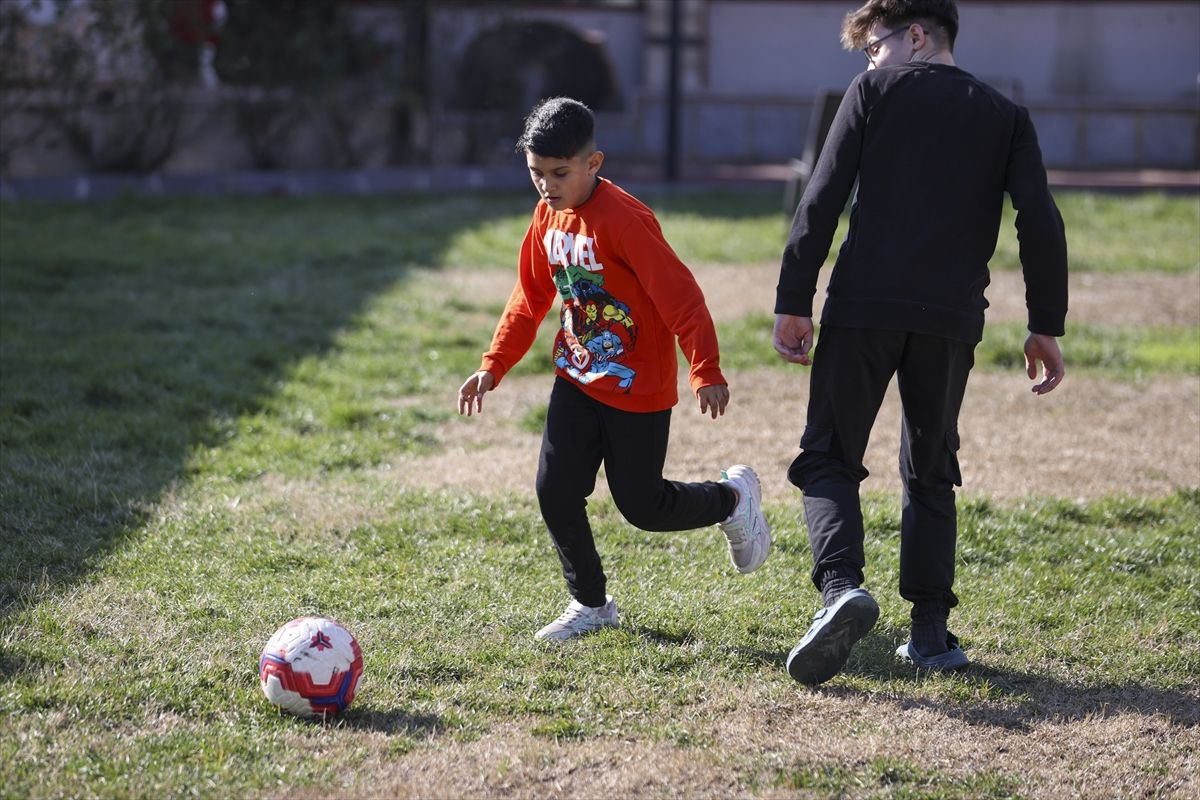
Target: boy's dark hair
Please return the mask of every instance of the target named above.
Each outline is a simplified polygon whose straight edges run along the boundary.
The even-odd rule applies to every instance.
[[[556,97],[543,100],[534,106],[525,120],[523,133],[516,143],[516,153],[531,152],[538,156],[554,158],[572,158],[588,147],[594,146],[595,124],[592,112],[585,104],[567,97]]]
[[[844,20],[841,35],[842,45],[849,50],[858,50],[867,46],[869,29],[876,22],[886,29],[893,30],[910,23],[921,23],[928,28],[932,28],[934,37],[943,38],[952,52],[958,31],[958,13],[955,0],[869,0],[863,6],[847,15]]]

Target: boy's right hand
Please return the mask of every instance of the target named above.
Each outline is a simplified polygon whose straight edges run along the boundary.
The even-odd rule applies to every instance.
[[[723,415],[730,398],[730,393],[726,385],[708,385],[696,391],[700,414],[709,413],[714,421],[719,415]]]
[[[458,410],[460,415],[472,416],[473,411],[481,412],[483,395],[494,387],[495,383],[493,375],[484,369],[473,374],[460,388],[458,395]]]

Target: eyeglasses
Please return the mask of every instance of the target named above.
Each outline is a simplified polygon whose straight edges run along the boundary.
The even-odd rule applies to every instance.
[[[907,31],[911,26],[911,24],[900,28],[873,42],[861,49],[870,64],[874,64],[874,60],[879,54],[880,45],[885,41],[897,35]]]

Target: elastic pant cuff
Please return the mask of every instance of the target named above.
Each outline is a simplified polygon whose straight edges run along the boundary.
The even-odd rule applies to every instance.
[[[914,623],[921,622],[933,622],[944,621],[948,619],[949,609],[945,603],[938,601],[921,601],[923,602],[914,603],[911,612],[911,619]]]

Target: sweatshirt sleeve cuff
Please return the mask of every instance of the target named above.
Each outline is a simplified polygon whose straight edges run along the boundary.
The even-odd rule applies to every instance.
[[[689,383],[693,393],[706,386],[721,385],[727,385],[727,382],[719,368],[714,367],[703,369],[694,373],[689,376]]]
[[[1065,334],[1065,312],[1048,311],[1041,309],[1029,308],[1028,313],[1028,328],[1030,332],[1042,335],[1060,337]]]
[[[481,365],[479,369],[491,373],[493,377],[493,388],[498,387],[507,370],[496,360],[485,356],[482,360]]]
[[[804,297],[788,293],[777,293],[774,313],[811,318],[813,314],[812,309],[813,304],[812,297]]]

